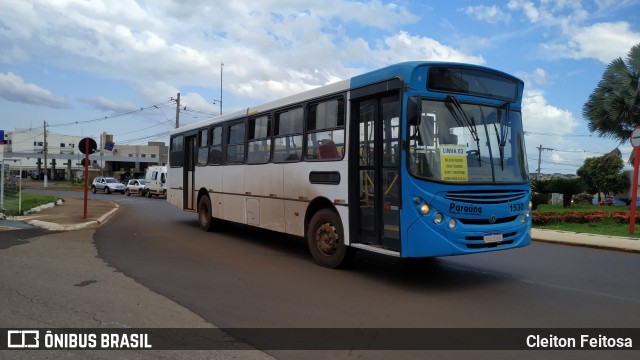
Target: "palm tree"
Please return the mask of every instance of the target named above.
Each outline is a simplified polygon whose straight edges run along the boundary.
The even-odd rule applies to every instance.
[[[583,116],[588,120],[589,131],[598,133],[599,137],[610,138],[620,141],[620,144],[626,143],[629,139],[632,131],[636,125],[640,125],[640,44],[637,44],[629,51],[626,62],[619,58],[614,60],[609,64],[596,88],[583,106]]]

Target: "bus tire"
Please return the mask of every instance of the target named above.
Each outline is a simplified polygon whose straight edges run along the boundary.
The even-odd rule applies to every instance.
[[[307,238],[309,249],[314,259],[319,265],[330,268],[338,268],[348,265],[353,256],[354,249],[345,245],[344,240],[344,230],[339,216],[335,211],[328,209],[321,209],[313,215],[309,224],[307,232]]]
[[[211,202],[209,196],[205,195],[200,198],[198,202],[198,217],[199,227],[204,231],[208,232],[212,230],[212,225],[213,221],[212,216]]]

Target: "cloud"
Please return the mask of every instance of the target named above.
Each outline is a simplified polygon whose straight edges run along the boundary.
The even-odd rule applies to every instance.
[[[220,76],[219,64],[224,63],[224,91],[233,95],[265,100],[276,98],[330,83],[393,62],[408,60],[445,60],[484,63],[483,57],[470,55],[427,37],[416,36],[397,29],[420,19],[401,4],[377,0],[361,1],[329,0],[325,2],[269,0],[248,3],[235,1],[212,4],[204,0],[196,0],[180,5],[167,0],[153,1],[122,0],[114,3],[103,0],[54,2],[39,0],[27,4],[19,0],[5,0],[0,7],[4,11],[0,16],[0,46],[4,37],[22,46],[25,55],[55,64],[62,68],[94,74],[101,77],[131,81],[137,84],[168,84],[168,88],[143,91],[145,98],[174,95],[181,86],[199,86],[217,89]],[[379,34],[368,42],[359,37],[363,31]],[[134,85],[141,89],[149,86]]]
[[[510,19],[510,14],[502,10],[502,9],[495,5],[491,6],[480,5],[476,6],[469,6],[461,10],[468,15],[472,16],[478,20],[493,24],[501,22],[509,23]]]
[[[534,85],[532,86],[539,85],[545,85],[551,83],[551,80],[547,71],[542,68],[536,68],[532,73],[520,72],[516,75],[523,80],[527,86]]]
[[[537,159],[538,151],[536,147],[540,145],[547,148],[561,149],[565,150],[570,149],[576,149],[576,144],[566,137],[573,135],[575,130],[580,124],[570,111],[564,110],[552,105],[548,104],[543,91],[535,89],[525,90],[523,101],[523,106],[522,113],[524,130],[526,135],[527,152],[531,160],[535,154]],[[584,154],[579,151],[575,153],[561,153],[553,152],[552,157],[553,161],[559,165],[566,164],[573,166],[582,162],[584,158]],[[535,77],[539,75],[538,68],[535,73],[530,76]],[[536,164],[529,163],[531,169]]]
[[[6,73],[0,73],[0,97],[8,101],[60,109],[68,109],[72,106],[64,99],[53,96],[50,91],[42,88],[34,84],[27,83],[20,77],[11,72]]]
[[[510,0],[507,6],[510,10],[514,11],[518,10],[522,10],[523,12],[530,22],[535,23],[540,20],[540,12],[533,2],[529,1],[517,0]]]
[[[79,98],[78,100],[89,105],[91,107],[98,110],[105,112],[109,112],[117,114],[126,112],[136,110],[136,106],[135,106],[129,102],[111,100],[103,97],[99,96],[94,98]]]
[[[468,55],[459,50],[443,44],[431,38],[419,36],[413,36],[403,30],[396,34],[385,38],[383,47],[375,50],[373,55],[386,65],[399,62],[413,60],[438,61],[443,61],[462,62],[476,64],[484,64],[485,62],[482,56]]]
[[[542,91],[534,89],[526,91],[523,98],[523,119],[525,130],[529,128],[538,129],[542,129],[546,133],[551,133],[560,136],[571,134],[579,125],[578,121],[576,120],[571,112],[548,104]]]
[[[632,46],[640,43],[640,33],[634,32],[631,28],[630,24],[626,22],[610,22],[608,23],[599,23],[585,27],[566,27],[566,31],[569,41],[565,44],[543,44],[543,48],[550,53],[557,57],[566,57],[576,59],[594,58],[603,63],[608,64],[614,59],[620,57],[624,58]]]
[[[2,46],[4,51],[0,52],[0,63],[13,64],[18,63],[22,63],[28,60],[29,58],[28,54],[21,48],[16,45]]]

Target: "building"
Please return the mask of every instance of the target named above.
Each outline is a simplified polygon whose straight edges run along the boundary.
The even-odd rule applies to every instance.
[[[78,149],[78,145],[83,136],[66,135],[47,131],[45,144],[45,132],[41,129],[17,129],[11,132],[5,131],[5,158],[13,158],[22,159],[22,165],[25,173],[35,178],[42,178],[44,174],[45,163],[45,155],[47,163],[46,167],[49,178],[53,180],[61,179],[71,180],[83,177],[83,169],[81,162],[85,155]],[[95,153],[90,155],[91,171],[102,176],[113,176],[119,173],[143,173],[148,165],[163,165],[167,163],[168,157],[168,148],[164,142],[150,142],[146,145],[114,145],[113,136],[103,133],[97,143],[100,145]]]

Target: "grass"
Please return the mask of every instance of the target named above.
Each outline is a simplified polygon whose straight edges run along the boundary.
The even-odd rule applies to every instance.
[[[4,209],[0,211],[4,214],[8,216],[18,216],[23,214],[27,211],[38,206],[46,204],[55,202],[61,198],[49,195],[45,195],[29,193],[22,191],[22,202],[21,211],[19,211],[19,199],[17,195],[5,198],[4,201]]]
[[[635,225],[635,230],[633,235],[629,233],[629,224],[620,224],[615,222],[610,219],[606,219],[597,222],[581,224],[575,223],[567,223],[555,224],[544,226],[534,226],[534,228],[543,229],[567,231],[579,233],[584,233],[604,235],[640,238],[640,224]],[[537,211],[542,213],[547,212],[567,212],[571,211],[584,212],[596,210],[603,210],[612,213],[617,210],[626,211],[630,211],[630,206],[608,206],[586,205],[573,205],[567,209],[563,208],[562,205],[543,204],[538,206]],[[638,208],[638,214],[640,214],[640,205]]]

